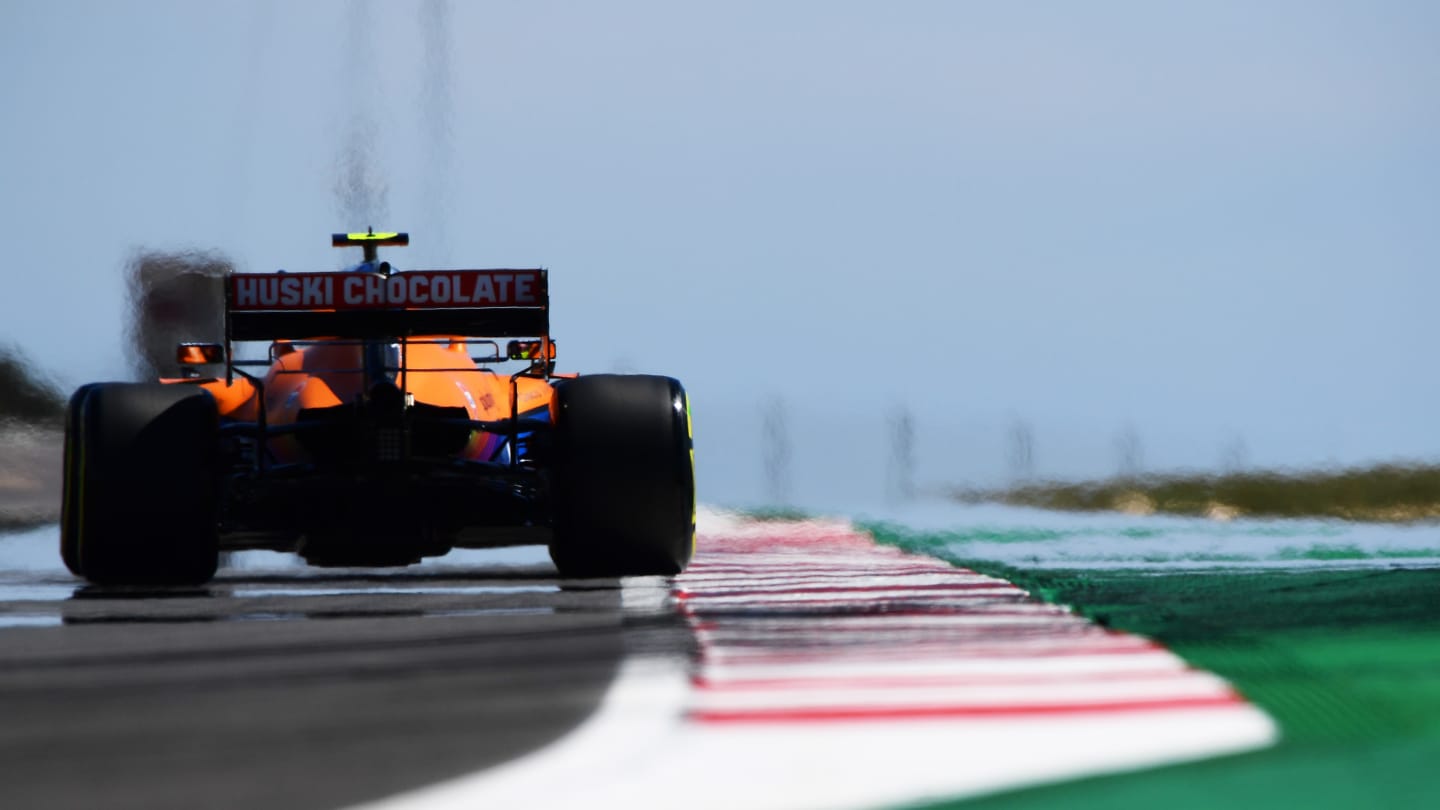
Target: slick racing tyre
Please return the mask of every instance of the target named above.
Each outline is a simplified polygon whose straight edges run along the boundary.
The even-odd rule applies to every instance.
[[[63,457],[62,502],[60,542],[61,557],[67,569],[76,576],[83,576],[78,559],[78,511],[75,507],[75,494],[78,490],[77,478],[80,470],[80,444],[78,438],[80,431],[79,419],[84,399],[97,384],[91,383],[82,386],[74,392],[67,405]]]
[[[94,583],[108,585],[194,585],[210,580],[218,564],[217,492],[218,416],[215,402],[207,392],[195,386],[152,383],[104,383],[84,387],[73,396],[67,423],[66,477],[62,508],[62,555],[68,552],[67,565]]]
[[[681,383],[668,377],[633,375],[589,375],[558,383],[552,484],[554,533],[549,553],[563,577],[596,577],[676,574],[686,566],[694,550],[695,492],[689,404]]]

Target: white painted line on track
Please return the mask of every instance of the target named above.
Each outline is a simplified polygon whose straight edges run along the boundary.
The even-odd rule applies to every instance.
[[[356,810],[469,810],[476,808],[584,808],[666,806],[647,790],[637,803],[592,798],[586,795],[591,786],[609,784],[621,773],[640,780],[684,725],[682,709],[690,691],[688,663],[683,658],[648,656],[625,659],[596,712],[572,733],[549,746],[517,760],[461,778],[358,806]],[[647,613],[666,609],[667,584],[662,578],[625,580],[621,600],[627,612]]]
[[[644,658],[625,662],[599,710],[575,732],[546,749],[490,771],[365,806],[374,810],[442,810],[461,807],[594,808],[867,808],[938,799],[1247,750],[1274,742],[1276,726],[1217,676],[1195,670],[1151,641],[1099,627],[1062,609],[1038,603],[1012,584],[874,543],[842,522],[766,523],[702,511],[700,554],[669,589],[663,581],[627,581],[623,595],[627,611],[665,611],[667,591],[690,623],[700,648],[696,661]]]

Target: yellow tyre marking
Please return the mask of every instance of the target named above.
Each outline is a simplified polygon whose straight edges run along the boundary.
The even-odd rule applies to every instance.
[[[692,478],[692,513],[691,536],[692,543],[691,556],[693,557],[697,548],[697,542],[695,528],[698,516],[698,496],[695,490],[695,463],[693,437],[693,425],[692,412],[688,392],[683,394],[687,428],[687,438],[690,444],[689,450]]]

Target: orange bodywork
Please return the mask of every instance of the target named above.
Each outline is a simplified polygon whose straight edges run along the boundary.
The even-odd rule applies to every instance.
[[[302,409],[326,408],[354,402],[364,394],[364,347],[356,341],[320,341],[298,348],[286,340],[272,343],[271,356],[275,359],[263,381],[265,422],[272,428],[295,424]],[[469,355],[469,348],[462,338],[419,337],[400,342],[404,370],[396,374],[395,385],[414,397],[414,402],[443,407],[464,408],[471,420],[496,421],[511,418],[511,379],[476,364]],[[236,376],[231,383],[222,378],[198,382],[216,399],[221,420],[257,421],[262,405],[257,387],[244,377]],[[536,416],[543,408],[550,422],[555,416],[554,390],[543,378],[521,377],[516,380],[515,414]],[[489,461],[505,437],[476,430],[463,451],[464,459]],[[280,461],[301,461],[305,453],[292,435],[270,438],[269,451]]]

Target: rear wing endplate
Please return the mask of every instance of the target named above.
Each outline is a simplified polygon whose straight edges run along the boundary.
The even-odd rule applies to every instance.
[[[364,272],[231,274],[226,281],[226,341],[297,339],[328,337],[350,339],[395,338],[422,335],[456,335],[470,337],[536,337],[549,335],[548,272],[542,269],[417,270],[386,275]]]

